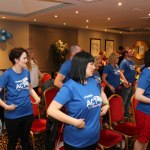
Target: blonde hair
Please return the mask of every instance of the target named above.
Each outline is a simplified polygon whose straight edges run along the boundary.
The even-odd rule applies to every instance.
[[[28,54],[26,55],[28,55],[28,59],[27,66],[28,70],[31,70],[32,69],[31,64],[31,60],[30,55],[33,50],[34,52],[34,49],[32,48],[28,48],[26,49]],[[35,61],[33,62],[37,64],[37,62],[35,58],[32,58],[32,60]]]
[[[110,53],[108,60],[108,63],[112,64],[113,63],[114,63],[116,58],[119,58],[119,54],[115,52],[111,52],[113,53]]]
[[[95,56],[94,57],[94,64],[96,64],[101,58],[101,56],[99,55]]]

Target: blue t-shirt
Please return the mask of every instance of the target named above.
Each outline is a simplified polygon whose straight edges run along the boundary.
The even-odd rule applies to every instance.
[[[101,84],[101,79],[100,74],[97,70],[97,72],[93,73],[93,77],[94,77],[97,83]]]
[[[140,77],[138,81],[138,88],[144,89],[145,90],[144,95],[145,96],[149,98],[150,98],[150,69],[146,68],[141,72]],[[150,104],[141,102],[139,100],[139,102],[136,109],[141,111],[145,113],[150,115]]]
[[[64,83],[70,79],[71,63],[71,60],[69,59],[67,60],[62,64],[60,69],[59,72],[61,74],[65,76],[65,78],[63,82]]]
[[[6,71],[5,71],[0,79],[0,88],[6,88],[6,102],[8,105],[13,104],[17,105],[16,106],[15,110],[11,111],[6,110],[5,113],[5,118],[12,119],[18,118],[32,114],[33,114],[32,107],[29,95],[29,90],[30,76],[29,71],[28,71],[25,69],[23,69],[21,73],[17,73],[11,68]]]
[[[4,97],[4,91],[3,89],[0,93],[0,99],[2,99],[3,101]],[[0,77],[1,79],[1,75]]]
[[[79,148],[88,146],[94,144],[98,141],[100,133],[100,114],[102,102],[102,100],[100,96],[100,86],[93,77],[89,78],[88,77],[87,84],[84,85],[77,82],[71,79],[65,83],[58,93],[54,99],[56,101],[61,104],[65,106],[68,115],[74,118],[76,118],[81,119],[79,118],[85,119],[85,128],[80,129],[72,125],[66,124],[64,130],[64,141],[68,144],[72,146],[77,147]]]
[[[120,82],[120,71],[118,66],[116,64],[113,68],[111,64],[107,64],[109,65],[105,66],[103,73],[106,74],[107,74],[106,81],[107,79],[107,82],[115,88],[117,88],[119,86]]]
[[[134,62],[131,60],[124,59],[124,61],[123,59],[120,65],[120,70],[124,70],[124,75],[127,81],[133,84],[134,84],[135,78],[136,73],[135,66]]]

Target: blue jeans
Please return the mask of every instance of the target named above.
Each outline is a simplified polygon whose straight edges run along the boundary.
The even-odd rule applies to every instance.
[[[132,95],[133,97],[134,91],[134,86],[129,86],[131,87],[127,88],[124,86],[122,88],[121,95],[123,99],[124,109],[124,116],[129,116],[129,108]]]

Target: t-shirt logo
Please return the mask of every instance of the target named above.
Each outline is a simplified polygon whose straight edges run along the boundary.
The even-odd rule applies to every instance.
[[[90,100],[87,100],[87,106],[89,109],[94,108],[100,106],[101,106],[102,100],[100,96],[94,96],[93,98],[92,96]]]
[[[119,75],[120,74],[120,70],[118,69],[114,69],[114,73],[115,75]]]
[[[129,66],[131,70],[135,70],[135,65],[129,65]]]
[[[20,90],[25,89],[29,89],[29,85],[28,78],[26,76],[25,78],[21,79],[23,80],[15,81],[16,85],[16,89],[20,91]]]

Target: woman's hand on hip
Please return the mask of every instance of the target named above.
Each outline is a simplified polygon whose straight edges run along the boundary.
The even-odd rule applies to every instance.
[[[75,126],[78,128],[85,128],[85,123],[84,119],[77,119]]]

